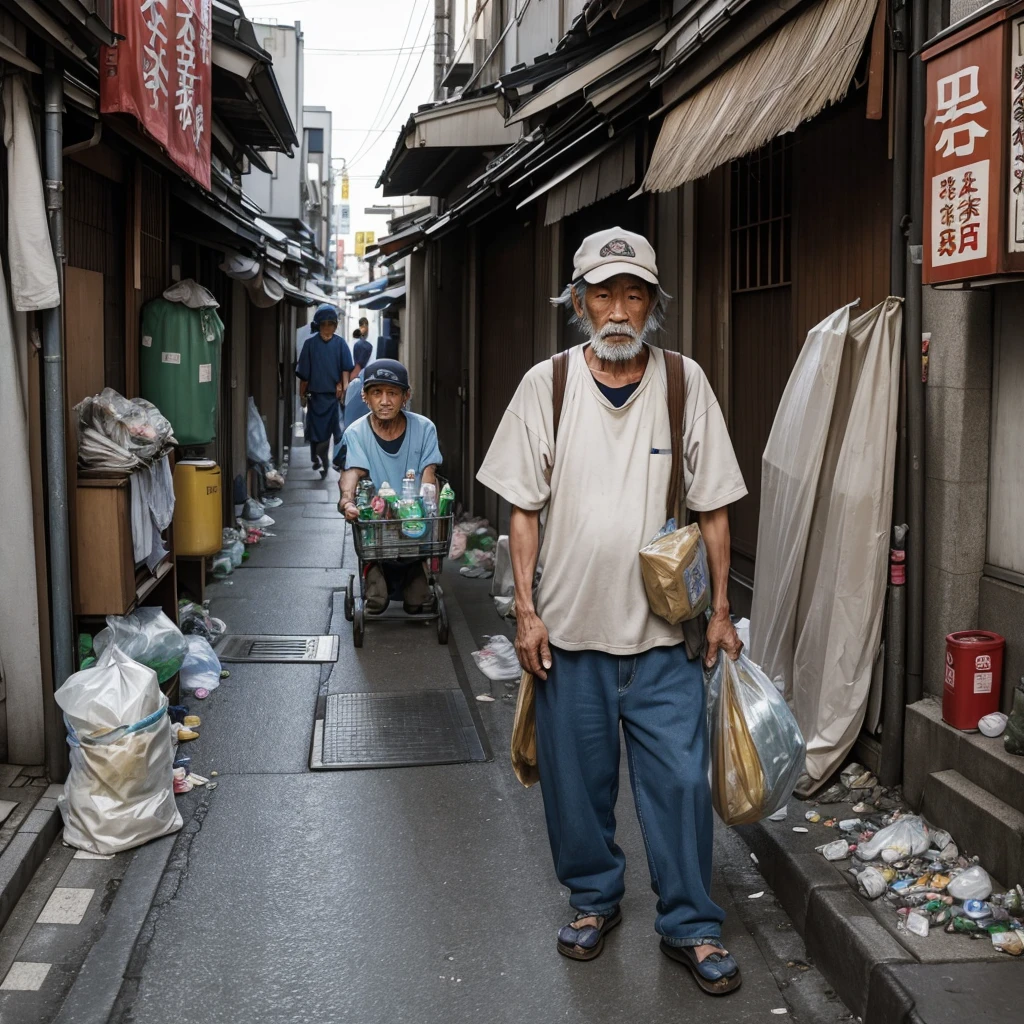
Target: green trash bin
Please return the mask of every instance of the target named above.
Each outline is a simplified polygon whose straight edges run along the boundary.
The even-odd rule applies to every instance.
[[[146,304],[142,312],[140,360],[140,395],[156,405],[173,426],[174,436],[181,445],[197,445],[210,443],[216,435],[221,349],[225,327],[215,309],[209,306],[194,307],[161,297]]]

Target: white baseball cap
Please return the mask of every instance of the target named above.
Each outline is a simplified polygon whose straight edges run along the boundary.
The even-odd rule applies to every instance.
[[[630,274],[654,285],[659,284],[655,251],[647,239],[641,235],[616,226],[590,235],[584,239],[574,257],[573,280],[582,279],[591,284],[597,284],[619,274]]]

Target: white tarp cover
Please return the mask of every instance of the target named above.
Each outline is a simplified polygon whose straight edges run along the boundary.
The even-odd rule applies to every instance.
[[[22,75],[14,75],[6,78],[3,84],[4,141],[7,151],[8,197],[8,237],[11,292],[14,308],[19,311],[31,311],[57,307],[60,302],[56,265],[50,240],[39,161],[35,141],[35,128]]]
[[[664,119],[643,186],[643,191],[669,191],[709,173],[717,167],[753,151],[775,137],[790,131],[846,95],[877,9],[877,0],[820,0],[773,32],[767,39],[672,110]]]
[[[864,718],[881,631],[891,519],[899,389],[902,301],[891,297],[851,322],[848,306],[832,314],[810,332],[782,398],[762,460],[762,491],[751,625],[751,656],[771,678],[781,680],[807,743],[807,772],[813,780],[826,779],[852,747]]]

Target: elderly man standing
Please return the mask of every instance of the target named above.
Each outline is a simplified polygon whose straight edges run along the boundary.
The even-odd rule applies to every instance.
[[[342,433],[339,402],[343,399],[353,365],[352,354],[344,338],[336,333],[338,322],[338,312],[334,306],[325,303],[316,310],[311,326],[312,332],[302,349],[297,362],[296,375],[300,381],[300,397],[306,409],[305,436],[310,448],[313,469],[320,469],[321,478],[326,477],[328,470],[328,454],[331,438],[339,439]]]
[[[727,506],[747,493],[720,408],[700,366],[649,344],[661,324],[668,296],[659,288],[655,251],[644,237],[617,227],[587,237],[575,255],[573,280],[558,301],[569,307],[587,340],[563,357],[541,363],[528,371],[505,413],[478,477],[513,506],[509,538],[514,573],[518,659],[536,678],[537,757],[549,838],[558,879],[568,888],[575,919],[558,932],[557,951],[583,961],[600,955],[608,931],[621,922],[625,859],[614,838],[622,724],[634,797],[657,901],[656,927],[664,954],[688,966],[703,991],[720,996],[740,987],[740,969],[720,941],[723,912],[710,897],[713,831],[701,655],[712,665],[722,649],[735,659],[742,647],[729,615],[730,536]],[[674,627],[649,610],[638,554],[664,524],[675,445],[680,445],[685,506],[697,513],[712,576],[713,611],[705,631],[696,622]],[[685,382],[681,437],[672,437],[670,427],[670,361]],[[535,596],[533,585],[538,564],[543,573]]]

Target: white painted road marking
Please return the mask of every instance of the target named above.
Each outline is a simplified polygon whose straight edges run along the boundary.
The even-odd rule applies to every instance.
[[[15,961],[5,979],[0,985],[0,990],[9,991],[38,991],[41,987],[50,970],[52,965],[48,963],[26,962]]]
[[[40,924],[60,924],[75,925],[80,924],[95,892],[93,888],[75,888],[59,887],[54,890],[36,921]]]

